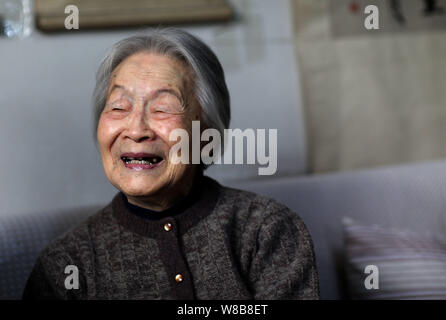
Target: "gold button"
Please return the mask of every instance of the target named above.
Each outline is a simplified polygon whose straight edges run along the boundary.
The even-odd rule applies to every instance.
[[[179,283],[183,281],[183,276],[181,274],[177,274],[175,277],[176,282]]]
[[[172,224],[171,223],[167,223],[165,224],[164,225],[164,230],[168,232],[169,230],[170,232],[172,228]]]

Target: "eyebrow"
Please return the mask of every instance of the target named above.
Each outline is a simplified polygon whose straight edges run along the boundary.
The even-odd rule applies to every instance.
[[[160,88],[155,91],[150,99],[151,100],[156,99],[160,94],[164,93],[168,93],[173,95],[178,98],[181,103],[182,104],[186,103],[182,96],[180,92],[179,94],[176,90],[169,88]],[[128,94],[130,95],[130,92],[125,86],[117,84],[114,84],[111,88],[108,95],[109,95],[116,89],[120,89],[124,91]]]

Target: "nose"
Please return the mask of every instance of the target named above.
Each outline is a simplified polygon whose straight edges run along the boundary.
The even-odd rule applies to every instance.
[[[141,142],[147,140],[153,140],[155,137],[155,132],[150,128],[149,120],[144,111],[140,110],[134,110],[129,118],[128,127],[126,131],[126,137],[136,142]]]

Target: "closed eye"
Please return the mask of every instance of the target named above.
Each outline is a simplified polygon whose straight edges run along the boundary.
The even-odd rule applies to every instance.
[[[159,106],[152,111],[153,113],[164,114],[171,114],[173,115],[182,113],[182,109],[181,107],[176,105],[172,106],[170,105],[166,105],[168,106]]]
[[[123,111],[128,110],[129,106],[124,105],[120,104],[113,104],[115,105],[111,105],[110,107],[112,111]]]

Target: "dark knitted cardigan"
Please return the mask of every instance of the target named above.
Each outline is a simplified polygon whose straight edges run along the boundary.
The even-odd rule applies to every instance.
[[[110,204],[78,226],[55,240],[42,252],[27,282],[23,298],[52,299],[319,299],[318,277],[311,238],[302,220],[285,206],[271,199],[245,191],[224,187],[208,177],[200,177],[193,203],[179,214],[155,219],[147,219],[131,210],[122,194],[117,194]],[[68,275],[64,273],[66,265],[75,265],[79,271],[79,289],[66,289],[65,280]]]

